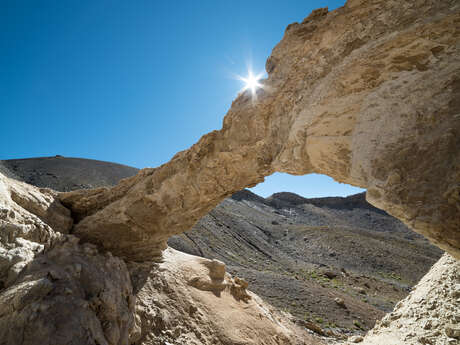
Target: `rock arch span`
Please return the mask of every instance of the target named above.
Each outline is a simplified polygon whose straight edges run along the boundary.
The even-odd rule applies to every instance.
[[[59,194],[61,201],[71,209],[75,222],[74,233],[86,241],[98,244],[126,259],[141,261],[160,255],[168,237],[186,230],[227,196],[246,187],[253,186],[275,171],[300,175],[314,172],[329,175],[338,181],[366,188],[369,202],[393,215],[446,251],[460,258],[460,36],[460,7],[457,0],[366,1],[350,0],[345,6],[329,13],[326,9],[316,10],[302,22],[289,25],[282,40],[274,49],[266,64],[268,78],[263,81],[268,91],[259,90],[256,103],[247,91],[236,98],[224,119],[222,129],[205,135],[189,149],[175,155],[171,161],[157,168],[147,169],[109,189],[105,188]]]

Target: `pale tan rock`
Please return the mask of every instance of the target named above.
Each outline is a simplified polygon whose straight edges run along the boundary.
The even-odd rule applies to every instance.
[[[251,344],[283,345],[322,344],[320,340],[315,339],[293,324],[288,316],[276,311],[247,289],[249,283],[226,273],[224,262],[196,257],[171,250],[166,251],[162,264],[149,262],[142,264],[131,263],[131,273],[124,261],[108,252],[102,252],[92,243],[83,243],[75,236],[58,232],[66,232],[68,224],[65,220],[69,211],[61,212],[63,207],[51,207],[55,201],[52,192],[35,188],[6,178],[0,174],[0,203],[2,210],[0,224],[0,343],[7,345],[41,345],[64,344],[86,345],[165,344],[203,345],[226,344],[230,345]],[[15,196],[10,192],[14,189]]]
[[[460,75],[459,32],[460,8],[457,0],[414,0],[409,1],[383,0],[361,1],[355,0],[332,12],[322,9],[314,12],[304,22],[289,25],[282,40],[274,49],[267,62],[268,79],[261,82],[267,88],[258,91],[256,102],[247,91],[236,98],[224,120],[222,129],[205,135],[189,149],[175,155],[171,161],[155,169],[144,169],[137,176],[124,180],[115,188],[61,193],[60,198],[76,217],[75,234],[87,241],[98,244],[125,258],[140,261],[160,255],[169,236],[186,230],[226,197],[235,192],[263,181],[264,177],[277,171],[300,175],[314,172],[329,175],[338,181],[367,188],[367,201],[395,216],[445,250],[460,259],[460,158]]]
[[[458,325],[460,317],[460,300],[455,297],[457,286],[460,282],[460,262],[445,253],[441,258],[420,281],[406,298],[397,304],[393,312],[386,315],[364,338],[362,345],[392,345],[415,344],[430,344],[434,345],[457,344],[460,336]],[[349,342],[354,342],[350,337]]]
[[[338,305],[344,308],[346,308],[346,305],[343,299],[338,297],[337,296],[334,300],[337,304]]]
[[[130,336],[134,329],[134,297],[126,265],[121,259],[100,254],[88,255],[83,246],[70,238],[57,244],[45,253],[36,257],[28,263],[6,289],[0,289],[0,338],[2,344],[38,344],[42,345],[63,344],[81,344],[124,345],[129,343]]]
[[[7,287],[15,281],[19,273],[38,255],[51,247],[63,238],[62,233],[67,233],[73,225],[69,210],[63,207],[55,197],[56,192],[50,190],[40,189],[8,178],[0,173],[0,287]],[[52,227],[56,228],[59,232],[54,231]]]
[[[251,299],[251,295],[248,294],[246,290],[248,283],[243,279],[236,277],[233,279],[225,270],[225,264],[217,260],[211,260],[203,259],[199,262],[209,270],[208,274],[203,274],[201,269],[201,274],[193,276],[188,282],[189,285],[194,287],[203,291],[212,291],[216,296],[220,296],[223,291],[226,290],[236,299],[246,302]]]
[[[302,324],[308,329],[320,335],[324,335],[325,333],[323,329],[320,326],[313,322],[307,321],[302,322]]]
[[[350,342],[355,343],[359,343],[363,341],[363,337],[361,336],[352,336],[349,340]]]
[[[206,288],[211,283],[209,266],[213,266],[212,261],[183,253],[169,248],[164,253],[162,263],[130,263],[129,267],[134,287],[137,292],[136,306],[137,324],[138,334],[131,340],[133,344],[157,345],[170,344],[199,345],[232,344],[265,345],[282,345],[325,344],[322,340],[310,335],[290,322],[288,315],[279,312],[261,300],[258,296],[247,290],[244,291],[250,298],[244,300],[233,294],[231,290],[235,283],[246,289],[247,285],[237,278],[231,277],[227,272],[220,282],[225,287],[216,294],[214,290]],[[199,281],[205,282],[204,286],[190,284],[190,277],[194,277]]]
[[[62,205],[57,197],[57,192],[49,189],[39,188],[11,179],[0,173],[0,221],[8,222],[27,225],[34,224],[42,224],[51,228],[55,228],[62,233],[68,233],[73,223],[69,210]]]
[[[50,190],[38,188],[7,178],[0,173],[0,344],[96,344],[104,345],[127,344],[134,329],[134,299],[129,274],[123,261],[108,254],[101,255],[94,244],[79,245],[79,238],[67,234],[72,224],[69,210],[63,207],[55,197],[56,193]]]

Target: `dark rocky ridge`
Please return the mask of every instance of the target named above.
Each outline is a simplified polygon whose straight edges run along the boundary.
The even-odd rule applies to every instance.
[[[373,206],[366,201],[364,192],[344,197],[332,197],[310,198],[305,198],[293,193],[285,192],[279,192],[281,193],[276,193],[266,199],[270,205],[277,208],[290,207],[305,204],[311,204],[318,207],[325,207],[333,209],[350,210],[357,208],[363,209],[367,209],[385,214],[387,213]]]
[[[50,188],[59,191],[67,191],[107,186],[112,186],[118,183],[121,179],[135,175],[139,169],[128,166],[115,163],[79,158],[68,158],[57,155],[52,157],[45,157],[22,159],[5,160],[1,161],[2,165],[7,169],[13,177],[25,182],[39,187]]]
[[[375,320],[391,309],[426,272],[442,253],[396,219],[366,202],[364,193],[350,196],[307,199],[292,193],[277,193],[266,199],[244,189],[225,200],[196,224],[192,230],[178,236],[173,236],[168,242],[171,247],[191,254],[218,259],[226,263],[230,272],[248,280],[252,290],[277,307],[289,311],[298,318],[312,321],[324,328],[330,328],[340,332],[356,331],[372,327]],[[31,184],[63,191],[113,185],[120,179],[135,174],[137,169],[113,163],[57,156],[41,158],[3,161],[3,166],[10,170],[10,175]],[[348,308],[343,308],[334,301],[337,297],[342,299]]]

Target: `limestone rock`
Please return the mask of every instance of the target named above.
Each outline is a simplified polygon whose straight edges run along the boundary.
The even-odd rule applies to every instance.
[[[33,260],[36,256],[52,246],[63,238],[62,233],[68,232],[72,224],[69,210],[63,207],[55,197],[55,192],[34,187],[8,178],[0,173],[0,290],[14,282],[17,276],[27,264]],[[59,232],[54,231],[52,227],[59,228]]]
[[[333,279],[337,277],[338,274],[336,272],[330,271],[326,271],[322,274],[329,279]]]
[[[106,251],[100,251],[93,243],[80,243],[80,239],[68,233],[68,211],[61,206],[53,208],[53,192],[18,183],[0,175],[0,204],[3,210],[0,222],[0,343],[5,345],[64,344],[86,345],[165,344],[261,344],[286,345],[321,344],[292,323],[288,317],[276,311],[247,289],[249,283],[226,273],[225,264],[217,260],[209,260],[168,250],[162,263],[130,263],[130,271],[123,260]]]
[[[131,339],[132,344],[141,344],[158,345],[169,344],[206,345],[223,344],[282,345],[323,344],[321,340],[313,337],[289,321],[289,317],[275,310],[250,291],[246,291],[247,283],[224,272],[225,276],[211,279],[212,271],[210,267],[223,267],[212,261],[190,255],[168,248],[164,253],[162,262],[129,263],[129,269],[136,294],[137,336]],[[232,292],[232,287],[243,289],[249,298],[244,299]],[[191,279],[200,284],[190,283]]]
[[[379,345],[388,344],[397,345],[417,343],[434,345],[457,344],[460,336],[458,325],[459,320],[460,300],[455,297],[456,286],[460,281],[460,261],[456,260],[447,254],[444,255],[421,280],[411,292],[407,298],[397,304],[394,311],[386,315],[364,338],[362,345]]]
[[[445,334],[450,338],[460,339],[460,327],[459,327],[455,325],[448,325],[445,329]]]
[[[0,338],[3,344],[54,344],[58,343],[87,344],[127,344],[134,325],[134,297],[128,272],[125,263],[120,259],[99,254],[95,250],[91,256],[88,249],[73,239],[69,238],[33,260],[20,273],[9,287],[0,292]]]
[[[57,197],[57,192],[49,189],[39,188],[8,178],[4,175],[0,173],[0,221],[24,225],[40,225],[43,227],[54,228],[63,233],[68,233],[72,226],[73,222],[69,210],[62,205]],[[32,238],[40,240],[38,235]],[[29,234],[29,239],[32,239],[31,234]]]
[[[78,238],[67,234],[72,224],[69,210],[63,207],[55,197],[55,192],[45,189],[41,189],[7,178],[0,173],[0,339],[2,344],[51,344],[62,343],[85,344],[126,344],[134,325],[134,298],[127,268],[123,261],[108,254],[99,254],[95,246],[91,244],[80,245]]]
[[[247,303],[251,298],[251,297],[246,290],[249,284],[243,279],[236,277],[233,279],[225,270],[225,264],[217,260],[210,260],[204,259],[199,262],[209,270],[208,274],[204,274],[201,271],[199,276],[194,276],[189,280],[188,284],[203,291],[212,291],[216,296],[220,296],[224,290],[228,290],[233,297],[237,300],[241,300]]]
[[[443,249],[460,259],[459,181],[460,177],[460,71],[459,32],[460,8],[457,0],[413,0],[409,1],[383,0],[362,1],[351,0],[343,7],[328,13],[326,9],[317,10],[303,22],[289,25],[281,42],[276,46],[267,62],[268,79],[261,81],[265,88],[258,90],[256,102],[249,92],[242,93],[234,101],[224,120],[222,129],[205,135],[189,149],[175,155],[171,161],[155,169],[147,169],[113,187],[59,194],[61,201],[71,209],[77,223],[74,227],[75,234],[83,239],[104,247],[125,258],[140,261],[160,255],[169,236],[185,231],[226,197],[244,188],[253,186],[275,171],[297,174],[319,173],[329,175],[338,181],[366,188],[368,201],[400,219]]]
[[[306,328],[320,335],[324,335],[325,334],[323,329],[320,326],[313,322],[305,321],[304,320],[303,324]]]

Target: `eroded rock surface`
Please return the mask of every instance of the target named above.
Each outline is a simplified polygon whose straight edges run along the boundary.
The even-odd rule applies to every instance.
[[[99,254],[94,244],[79,245],[79,238],[67,234],[72,224],[69,210],[63,207],[55,197],[56,192],[46,189],[41,189],[9,179],[0,174],[0,344],[121,344],[128,344],[130,332],[134,329],[134,298],[129,275],[125,264],[121,259],[113,257],[110,253]]]
[[[288,317],[264,302],[256,295],[245,289],[246,285],[236,277],[231,277],[225,270],[225,266],[221,263],[182,253],[169,248],[164,253],[162,263],[131,263],[129,267],[133,281],[134,287],[137,291],[136,313],[137,321],[137,331],[134,344],[156,345],[169,344],[208,345],[220,344],[271,345],[281,345],[324,344],[321,340],[310,335],[288,321]]]
[[[63,238],[63,234],[68,232],[72,225],[72,221],[69,210],[63,207],[55,197],[57,192],[46,189],[39,189],[29,185],[9,179],[0,173],[0,289],[7,286],[14,281],[21,270],[39,254],[48,249]],[[53,230],[53,227],[58,228],[58,232]]]
[[[230,345],[251,344],[296,345],[322,343],[295,326],[287,315],[279,313],[247,289],[247,281],[226,274],[225,264],[216,260],[209,260],[169,250],[164,254],[164,262],[128,263],[106,251],[101,251],[92,243],[80,243],[80,239],[67,233],[72,223],[70,212],[61,205],[51,190],[41,189],[8,179],[0,173],[0,345],[63,344],[88,345],[165,344],[226,344]]]
[[[168,237],[186,230],[226,197],[248,186],[253,186],[275,171],[297,174],[319,173],[328,175],[339,181],[368,189],[367,200],[400,219],[443,249],[460,259],[459,181],[460,177],[460,53],[460,6],[457,0],[367,1],[351,0],[343,7],[331,12],[324,9],[316,11],[302,22],[289,25],[282,40],[274,49],[265,66],[270,77],[262,82],[266,89],[258,90],[256,102],[248,92],[239,95],[226,116],[221,130],[209,133],[188,150],[178,153],[170,162],[154,169],[145,169],[114,187],[60,194],[61,201],[71,209],[77,223],[74,228],[75,234],[85,240],[98,244],[125,258],[141,261],[161,254]]]
[[[207,275],[202,272],[200,275],[194,276],[188,281],[189,285],[203,291],[212,291],[216,296],[220,296],[222,292],[227,290],[237,301],[241,300],[247,303],[252,297],[247,293],[246,288],[248,287],[248,283],[243,279],[236,277],[234,279],[228,274],[226,272],[224,263],[217,260],[202,260],[201,263],[209,271]]]
[[[395,345],[410,344],[451,345],[460,344],[460,262],[445,254],[432,268],[428,274],[424,276],[407,298],[397,304],[393,312],[389,314],[376,324],[376,328],[372,329],[360,344],[371,345],[390,344]]]
[[[134,327],[134,304],[135,298],[132,294],[131,281],[125,264],[121,259],[106,255],[99,254],[92,244],[78,245],[78,238],[68,236],[65,240],[31,262],[7,288],[0,293],[0,344],[71,344],[124,345],[129,343],[129,336]]]

